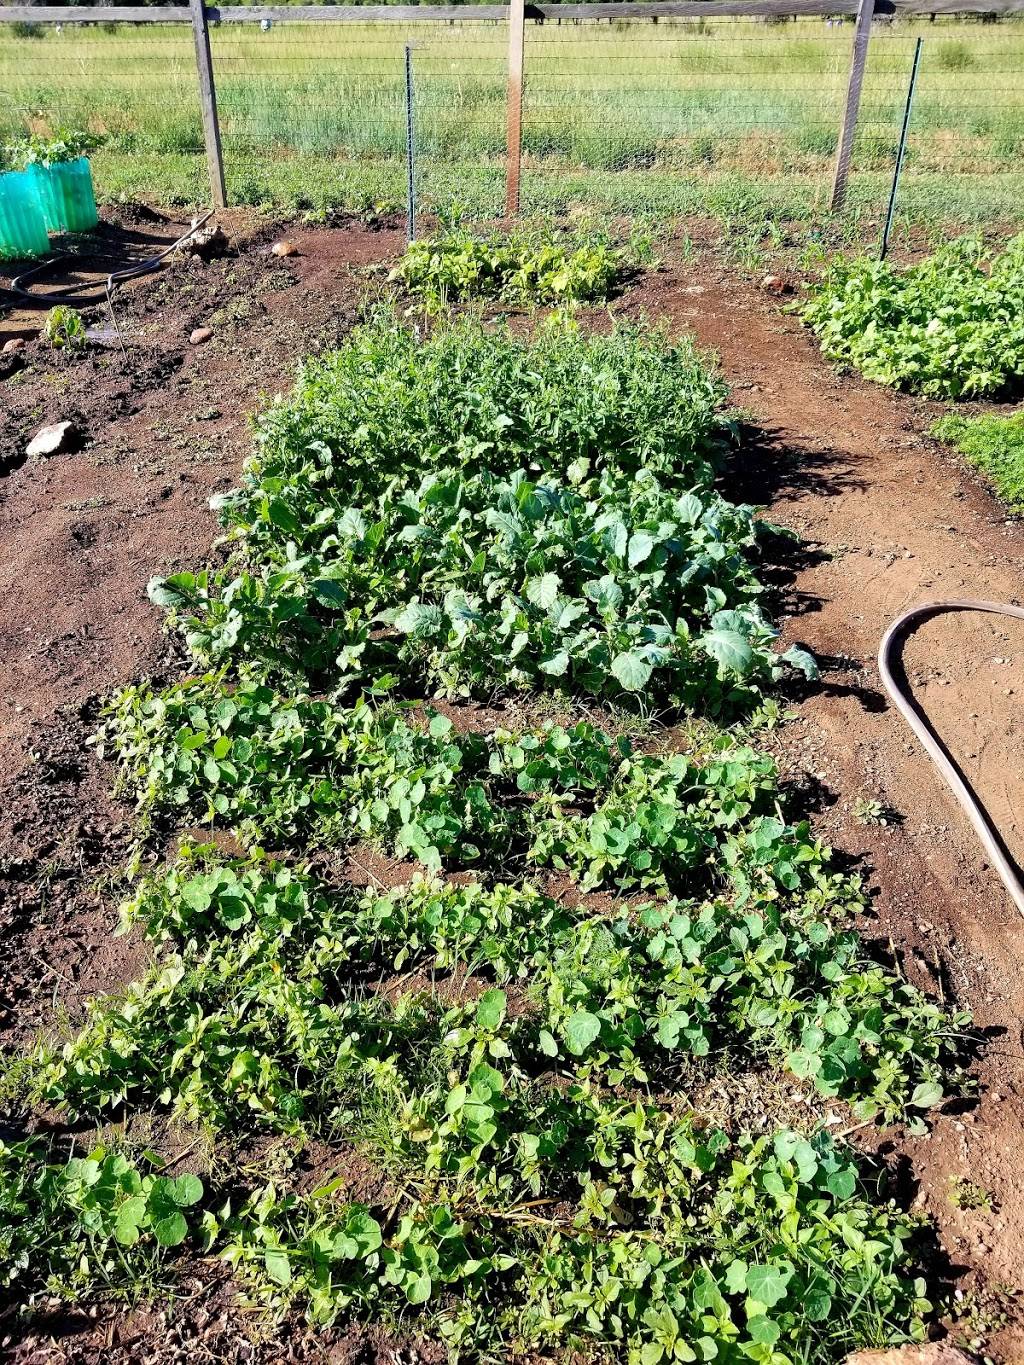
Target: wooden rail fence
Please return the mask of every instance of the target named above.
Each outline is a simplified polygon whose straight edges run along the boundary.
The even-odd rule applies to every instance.
[[[0,5],[0,23],[22,22],[64,24],[190,24],[194,35],[198,84],[213,206],[224,207],[227,200],[214,71],[209,38],[209,25],[302,22],[325,23],[495,21],[508,25],[508,78],[506,211],[509,218],[518,214],[521,164],[525,21],[540,23],[550,20],[627,20],[814,17],[855,17],[849,76],[832,180],[831,209],[838,210],[844,201],[870,39],[873,17],[983,15],[999,18],[1024,13],[1024,0],[655,0],[651,3],[632,2],[541,4],[512,0],[508,4],[422,5],[206,5],[203,0],[191,0],[187,6],[70,6]]]

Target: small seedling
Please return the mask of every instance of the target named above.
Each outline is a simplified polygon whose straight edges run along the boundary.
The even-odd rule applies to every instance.
[[[75,350],[84,348],[86,344],[86,327],[80,311],[68,306],[58,305],[51,309],[47,315],[44,327],[44,336],[53,348]]]
[[[954,1207],[963,1210],[982,1210],[990,1212],[994,1210],[994,1200],[991,1192],[969,1178],[963,1177],[950,1177],[951,1185],[949,1201]]]
[[[898,823],[899,817],[896,812],[877,799],[864,797],[857,797],[853,803],[853,814],[858,823],[865,825],[874,825],[882,827]]]

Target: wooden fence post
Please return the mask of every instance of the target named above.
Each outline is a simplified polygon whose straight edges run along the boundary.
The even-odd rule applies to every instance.
[[[221,139],[218,118],[210,42],[204,0],[189,0],[192,20],[200,100],[213,208],[226,207],[226,196]]]
[[[852,58],[843,121],[836,156],[830,203],[831,211],[839,210],[844,202],[857,122],[874,9],[874,0],[859,0],[856,18]]]
[[[508,56],[506,218],[518,217],[520,202],[520,185],[524,64],[525,0],[508,0]]]

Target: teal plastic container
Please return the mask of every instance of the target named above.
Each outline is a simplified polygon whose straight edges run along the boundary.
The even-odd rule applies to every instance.
[[[47,228],[53,232],[85,232],[97,227],[98,219],[89,160],[83,157],[74,161],[54,163],[47,167],[36,163],[30,165],[27,172],[33,180]]]
[[[0,173],[0,256],[10,259],[24,259],[46,255],[50,249],[44,217],[33,178],[25,171]]]

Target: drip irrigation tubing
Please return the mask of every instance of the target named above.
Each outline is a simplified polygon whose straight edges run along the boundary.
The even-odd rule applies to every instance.
[[[881,642],[878,657],[878,667],[884,687],[965,811],[1017,909],[1024,915],[1024,884],[1018,867],[981,802],[966,780],[922,710],[913,699],[909,689],[896,679],[893,668],[894,651],[898,640],[911,627],[929,617],[953,611],[970,611],[996,614],[1024,620],[1024,607],[975,599],[952,599],[922,603],[903,613],[890,625]]]

